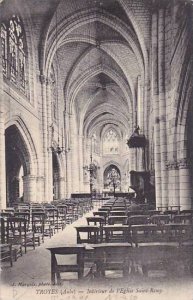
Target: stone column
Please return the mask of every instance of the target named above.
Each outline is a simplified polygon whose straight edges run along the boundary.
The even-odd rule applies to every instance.
[[[181,210],[185,209],[189,209],[193,208],[193,184],[191,181],[190,163],[187,158],[183,158],[178,160],[179,176],[180,195],[180,202]]]
[[[166,108],[165,85],[165,59],[164,55],[165,41],[165,12],[164,1],[163,3],[159,10],[158,27],[158,66],[159,88],[159,113],[160,135],[160,142],[161,164],[161,178],[162,200],[162,206],[167,206],[168,204],[168,176],[166,167],[167,155],[167,147],[166,124]]]
[[[143,104],[142,98],[143,96],[141,82],[141,76],[138,76],[137,81],[137,124],[143,132],[143,107],[142,102]]]
[[[42,99],[42,133],[43,151],[43,159],[44,177],[44,201],[47,201],[49,197],[48,192],[48,171],[49,173],[48,164],[48,138],[47,133],[48,129],[47,110],[47,86],[46,88],[47,82],[46,77],[43,75],[41,75],[40,78],[41,85]]]
[[[79,157],[78,155],[79,159],[79,170],[80,186],[80,192],[84,192],[83,176],[83,170],[84,172],[83,167],[83,137],[81,136],[79,136]]]
[[[167,172],[168,172],[169,184],[169,188],[168,193],[169,197],[168,198],[168,204],[169,206],[176,205],[180,205],[179,198],[179,172],[178,165],[177,161],[173,160],[172,161],[168,161],[166,164]]]
[[[90,142],[88,138],[84,138],[84,167],[87,166],[89,167],[90,161],[91,146]],[[84,170],[84,192],[89,193],[90,193],[90,175],[88,171]]]
[[[64,151],[64,152],[60,154],[61,164],[63,166],[62,169],[62,173],[60,175],[61,180],[60,187],[60,194],[62,199],[66,198],[67,197],[66,192],[66,151]]]
[[[77,136],[77,132],[76,127],[77,129],[76,123],[75,116],[71,114],[70,117],[70,124],[71,142],[71,164],[72,182],[72,192],[79,192],[79,172],[78,155],[79,157],[78,149],[78,145],[77,141],[78,137]]]
[[[2,209],[6,208],[6,175],[5,156],[5,128],[4,113],[4,109],[3,88],[3,76],[1,60],[2,62],[1,53],[0,51],[0,209]],[[0,41],[0,45],[1,47],[1,43]]]
[[[47,79],[46,81],[46,85],[47,111],[47,139],[48,145],[47,150],[48,160],[48,164],[47,168],[48,168],[47,178],[48,188],[47,186],[48,198],[44,200],[49,202],[53,200],[53,171],[52,152],[50,148],[52,145],[52,123],[51,100],[52,102],[51,95],[51,84],[52,84],[50,79]]]
[[[34,202],[41,202],[39,198],[36,197],[36,178],[37,180],[36,176],[30,175],[25,175],[27,176],[23,176],[23,190],[24,198],[24,202],[29,202],[27,203]]]
[[[59,187],[59,199],[61,199],[65,198],[65,178],[63,177],[59,177],[58,181]]]
[[[66,152],[66,176],[67,184],[66,188],[67,192],[66,193],[67,197],[70,197],[72,192],[72,149],[71,138],[71,134],[70,129],[71,131],[70,124],[70,115],[66,113],[65,114],[65,127],[66,147],[67,151]]]
[[[4,114],[2,110],[2,104],[0,107],[0,208],[2,209],[6,208],[6,175],[5,158],[5,138],[4,119]],[[0,100],[2,103],[2,96],[0,93]]]
[[[44,176],[38,176],[36,179],[36,200],[34,201],[39,202],[44,202],[44,180],[45,182]],[[53,190],[52,193],[53,195]]]
[[[161,163],[160,142],[160,134],[159,113],[159,107],[158,86],[158,59],[157,55],[158,49],[157,43],[158,45],[158,15],[157,10],[155,7],[154,10],[152,14],[152,81],[152,98],[155,124],[154,125],[154,141],[155,145],[154,149],[155,153],[155,178],[156,200],[156,205],[157,207],[162,205],[162,200],[161,179]]]

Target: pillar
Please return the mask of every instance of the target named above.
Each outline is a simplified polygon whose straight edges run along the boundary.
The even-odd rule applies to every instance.
[[[72,157],[71,152],[72,154],[72,148],[70,134],[71,134],[70,129],[70,116],[66,111],[64,115],[65,129],[65,139],[66,149],[66,153],[65,158],[66,156],[66,196],[69,197],[71,196],[72,190],[72,174],[71,161]]]
[[[44,183],[44,200],[42,201],[48,201],[49,196],[48,193],[48,175],[49,171],[48,166],[48,138],[47,133],[48,129],[47,112],[47,81],[44,75],[41,75],[40,78],[41,85],[42,101],[42,135],[43,145],[42,149],[43,159],[43,165]]]
[[[76,115],[72,114],[70,116],[70,126],[71,144],[71,165],[72,181],[72,185],[71,185],[73,194],[74,192],[79,192],[79,172],[78,155],[79,157],[78,149],[78,145],[77,141],[78,139],[77,132],[76,127],[77,129],[76,123],[75,116]]]
[[[59,198],[60,199],[64,199],[65,197],[65,178],[64,177],[60,177],[58,178],[59,188],[59,196],[58,194]]]
[[[53,200],[53,170],[52,153],[51,149],[52,143],[52,118],[51,105],[52,101],[51,96],[51,85],[52,83],[50,79],[48,78],[46,81],[46,86],[47,110],[47,141],[48,145],[47,150],[47,164],[48,162],[47,171],[48,169],[47,176],[47,198],[43,201],[49,202]]]
[[[193,208],[193,185],[191,181],[190,163],[189,162],[187,158],[183,158],[178,160],[179,176],[179,180],[180,192],[179,190],[180,196],[180,202],[181,210],[185,209],[189,209]]]
[[[80,192],[84,192],[83,176],[83,170],[84,172],[83,167],[83,137],[81,136],[79,136],[79,156],[78,154],[79,162],[79,173],[80,183],[79,181],[80,187]]]
[[[165,10],[164,3],[163,1],[159,10],[158,27],[158,70],[159,92],[159,107],[160,141],[160,147],[161,169],[161,180],[162,202],[162,206],[167,206],[168,204],[168,176],[166,167],[167,155],[167,147],[166,124],[166,107],[165,84],[165,55],[164,57],[165,49]]]
[[[162,205],[162,200],[161,179],[161,163],[160,142],[160,129],[159,116],[159,112],[158,81],[158,56],[157,58],[158,47],[157,42],[158,44],[158,14],[156,6],[152,12],[152,81],[152,97],[154,116],[154,142],[155,146],[154,149],[155,157],[154,155],[155,163],[155,179],[156,201],[156,205],[157,207]]]
[[[179,171],[178,164],[176,160],[172,160],[167,162],[166,166],[168,174],[169,181],[168,200],[168,204],[169,206],[176,205],[180,205],[179,196]]]
[[[3,102],[4,104],[3,93],[3,76],[2,67],[1,60],[2,62],[1,56],[1,52],[0,54],[0,209],[2,209],[6,208],[6,175],[5,156],[5,128],[4,123],[5,125],[4,114],[4,107]],[[0,45],[1,47],[1,42]]]
[[[36,176],[30,175],[27,175],[23,176],[23,186],[24,202],[29,202],[27,203],[34,202],[41,202],[42,199],[36,197]]]
[[[6,175],[5,158],[5,138],[4,119],[4,114],[2,110],[2,105],[0,105],[0,209],[2,209],[6,208]],[[0,93],[0,100],[2,103],[2,96]]]

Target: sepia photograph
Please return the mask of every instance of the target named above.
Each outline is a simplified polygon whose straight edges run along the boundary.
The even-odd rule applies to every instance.
[[[183,300],[193,300],[193,0],[0,0],[0,223],[0,300],[164,300],[168,299]]]

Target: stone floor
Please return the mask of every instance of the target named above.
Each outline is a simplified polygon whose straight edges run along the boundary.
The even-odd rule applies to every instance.
[[[64,299],[73,300],[90,300],[98,298],[106,300],[118,300],[117,297],[123,300],[160,299],[180,299],[193,300],[193,284],[191,276],[180,276],[177,279],[168,281],[168,277],[155,275],[145,278],[139,271],[137,275],[133,275],[126,280],[119,278],[113,279],[113,272],[109,274],[112,279],[94,281],[87,279],[80,283],[75,280],[67,280],[64,286],[60,287],[51,286],[50,281],[50,253],[46,248],[53,246],[61,246],[66,243],[76,243],[76,231],[74,226],[79,225],[86,224],[86,217],[93,214],[89,213],[69,226],[68,224],[63,231],[61,230],[51,238],[46,238],[44,243],[39,246],[35,250],[28,248],[27,254],[25,254],[15,262],[12,268],[3,264],[1,267],[1,279],[0,300],[24,300],[33,299],[60,300]],[[89,271],[88,267],[85,272]]]

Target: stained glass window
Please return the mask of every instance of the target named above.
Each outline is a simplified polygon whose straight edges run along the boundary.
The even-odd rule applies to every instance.
[[[25,39],[25,35],[23,27],[22,22],[19,16],[13,15],[11,19],[7,22],[1,24],[1,32],[2,54],[2,62],[3,74],[16,86],[21,90],[25,92],[26,86],[26,69],[27,49]]]
[[[119,152],[119,137],[117,133],[114,129],[109,129],[105,134],[103,140],[103,154],[118,154]]]

